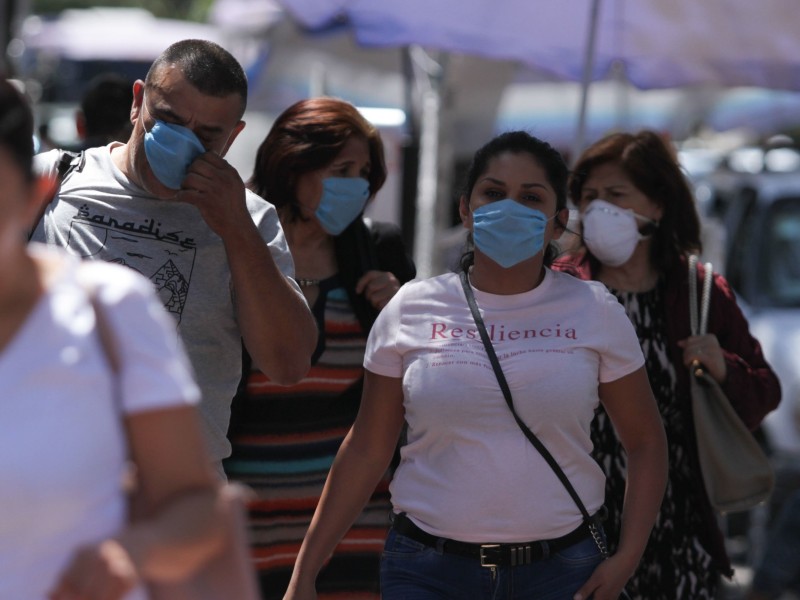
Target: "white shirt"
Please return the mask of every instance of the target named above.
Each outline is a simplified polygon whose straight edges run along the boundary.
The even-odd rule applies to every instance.
[[[472,542],[517,542],[560,537],[581,524],[580,512],[557,477],[517,425],[503,397],[476,328],[456,273],[405,284],[382,312],[370,333],[364,367],[380,375],[402,378],[405,414],[409,427],[407,444],[401,449],[401,461],[390,488],[395,512],[404,512],[423,529],[438,536]],[[510,388],[517,412],[558,461],[591,514],[601,507],[604,496],[604,474],[591,456],[590,424],[598,401],[598,382],[611,382],[639,368],[645,363],[635,332],[621,305],[600,283],[584,281],[548,270],[541,284],[531,291],[514,295],[496,295],[473,290]]]
[[[0,379],[3,391],[0,405],[0,600],[44,600],[77,546],[101,540],[119,531],[124,524],[126,504],[121,485],[126,466],[127,446],[122,431],[122,415],[196,403],[200,396],[173,324],[156,297],[149,281],[127,268],[100,262],[87,263],[81,267],[82,275],[94,289],[113,334],[121,361],[119,400],[112,395],[112,377],[96,330],[94,313],[82,284],[76,281],[77,258],[64,257],[69,266],[39,300],[23,325],[0,355]],[[33,253],[54,252],[34,245],[30,247]],[[140,591],[128,598],[140,598]]]

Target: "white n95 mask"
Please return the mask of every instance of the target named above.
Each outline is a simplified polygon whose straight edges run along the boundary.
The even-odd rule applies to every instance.
[[[631,209],[622,209],[602,199],[594,199],[582,214],[583,239],[590,252],[604,265],[615,267],[623,265],[631,258],[639,241],[646,239],[651,236],[640,234],[638,227],[637,220],[657,226],[657,222],[637,214]]]

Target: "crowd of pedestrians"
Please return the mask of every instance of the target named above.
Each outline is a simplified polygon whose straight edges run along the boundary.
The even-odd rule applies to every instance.
[[[365,218],[364,211],[378,197],[387,175],[381,134],[351,103],[335,98],[309,99],[288,107],[264,134],[246,183],[224,156],[246,124],[247,78],[236,58],[214,42],[184,39],[163,50],[142,81],[126,82],[109,75],[93,83],[79,116],[86,132],[80,148],[55,148],[34,155],[32,106],[7,78],[0,82],[0,379],[3,386],[0,473],[5,508],[0,519],[0,600],[138,600],[148,598],[148,584],[182,581],[205,568],[226,537],[220,497],[228,479],[249,487],[249,550],[264,599],[564,599],[714,600],[733,573],[717,518],[704,491],[694,440],[687,366],[698,360],[727,393],[743,422],[753,430],[780,401],[781,389],[725,279],[715,272],[708,334],[692,336],[688,320],[688,256],[701,252],[700,223],[692,192],[668,143],[655,132],[621,133],[603,138],[584,151],[571,171],[555,148],[523,131],[502,132],[475,152],[458,204],[468,243],[457,271],[419,280],[398,227]],[[774,598],[797,580],[797,497],[787,500],[751,590],[753,599]],[[130,506],[126,485],[133,465],[144,506]],[[568,230],[569,203],[580,212],[579,230]],[[566,233],[581,241],[561,251],[558,241]],[[108,109],[102,130],[86,131]],[[129,106],[111,113],[113,99]]]

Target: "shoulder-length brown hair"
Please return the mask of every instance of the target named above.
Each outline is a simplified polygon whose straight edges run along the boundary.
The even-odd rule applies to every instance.
[[[647,129],[636,133],[615,133],[603,138],[586,149],[579,158],[570,178],[569,189],[572,201],[577,205],[580,201],[583,187],[594,168],[607,163],[616,163],[623,169],[636,188],[662,209],[662,218],[654,233],[651,248],[651,263],[662,272],[673,266],[680,257],[688,253],[699,253],[701,249],[700,232],[700,222],[692,192],[678,162],[676,153],[658,133]]]
[[[284,111],[276,120],[257,152],[253,174],[247,183],[248,188],[275,205],[282,217],[292,220],[299,218],[300,212],[296,200],[296,188],[298,180],[302,175],[325,167],[335,160],[348,140],[354,136],[363,137],[368,143],[371,167],[368,178],[371,199],[379,191],[386,179],[386,168],[382,141],[377,128],[364,118],[351,103],[330,96],[298,101]]]

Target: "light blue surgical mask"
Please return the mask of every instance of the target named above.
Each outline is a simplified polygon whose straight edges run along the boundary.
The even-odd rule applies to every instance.
[[[546,225],[549,219],[539,210],[528,207],[512,199],[505,199],[481,206],[473,211],[473,240],[477,249],[504,268],[509,268],[534,256],[543,249]]]
[[[145,128],[144,144],[145,153],[152,172],[163,185],[171,189],[179,189],[189,167],[198,156],[206,152],[205,147],[191,129],[179,125],[157,120],[149,132]],[[146,110],[146,102],[143,98],[143,106]]]
[[[323,179],[323,190],[319,205],[315,214],[322,228],[330,235],[339,235],[354,221],[363,210],[369,197],[369,182],[363,178],[352,178],[331,177]]]

